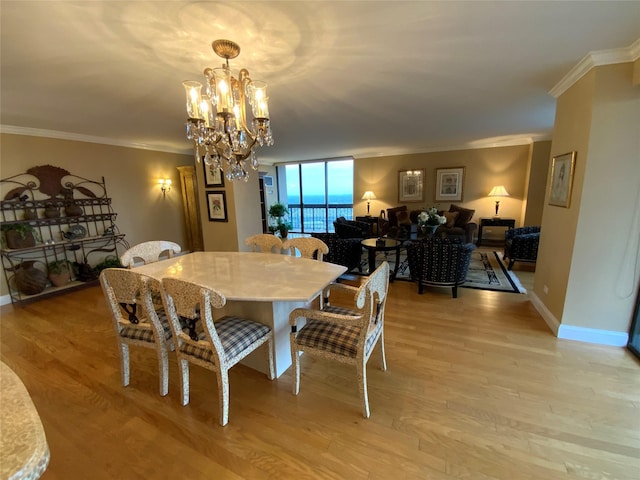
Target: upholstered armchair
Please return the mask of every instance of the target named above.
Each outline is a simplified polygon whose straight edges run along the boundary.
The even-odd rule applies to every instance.
[[[452,288],[452,297],[457,299],[457,286],[465,282],[469,267],[472,253],[476,248],[474,244],[464,242],[457,238],[443,238],[434,236],[423,240],[406,242],[407,254],[411,278],[418,283],[418,292],[422,295],[424,285],[450,287]]]
[[[328,262],[345,266],[349,272],[355,268],[362,272],[361,261],[362,253],[361,238],[340,238],[336,233],[312,233],[311,236],[321,240],[328,246],[329,250],[323,259]]]
[[[530,226],[511,229],[505,232],[505,245],[503,259],[509,258],[508,270],[511,270],[516,261],[531,262],[536,262],[537,258],[541,227],[539,226]]]
[[[333,223],[335,232],[339,238],[345,239],[350,238],[357,238],[361,239],[369,237],[371,228],[369,223],[352,220],[348,220],[343,217],[338,217]]]

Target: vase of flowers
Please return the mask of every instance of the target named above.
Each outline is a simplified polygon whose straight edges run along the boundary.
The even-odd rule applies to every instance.
[[[437,209],[435,207],[431,207],[426,211],[421,212],[418,218],[419,225],[423,235],[433,235],[439,226],[446,222],[446,218],[438,213]]]

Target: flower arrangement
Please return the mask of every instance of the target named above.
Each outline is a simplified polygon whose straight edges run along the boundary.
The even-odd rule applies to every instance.
[[[438,213],[437,209],[435,207],[431,207],[426,211],[421,212],[418,218],[419,220],[419,224],[422,226],[428,225],[433,226],[438,226],[442,224],[446,223],[446,218]]]

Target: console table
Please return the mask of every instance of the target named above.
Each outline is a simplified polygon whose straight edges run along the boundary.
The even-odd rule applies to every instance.
[[[480,218],[478,232],[477,241],[476,246],[481,246],[482,241],[483,227],[488,227],[492,226],[499,227],[506,227],[509,229],[515,228],[515,219],[509,218]]]

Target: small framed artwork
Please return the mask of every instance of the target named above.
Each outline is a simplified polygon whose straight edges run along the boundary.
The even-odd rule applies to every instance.
[[[204,156],[202,162],[204,169],[205,187],[224,187],[224,176],[222,175],[222,171],[218,168],[214,168],[204,162]]]
[[[551,181],[551,189],[549,199],[549,204],[551,205],[569,208],[571,196],[576,156],[577,152],[573,151],[552,158]]]
[[[228,220],[227,214],[226,197],[224,191],[215,191],[211,192],[206,192],[207,202],[209,221],[218,221],[227,222]]]
[[[457,201],[463,201],[463,195],[464,167],[456,167],[454,168],[440,168],[436,169],[435,202]]]
[[[418,170],[409,170],[399,171],[398,176],[398,194],[399,202],[422,202],[424,199],[424,181],[425,169],[420,169]]]

